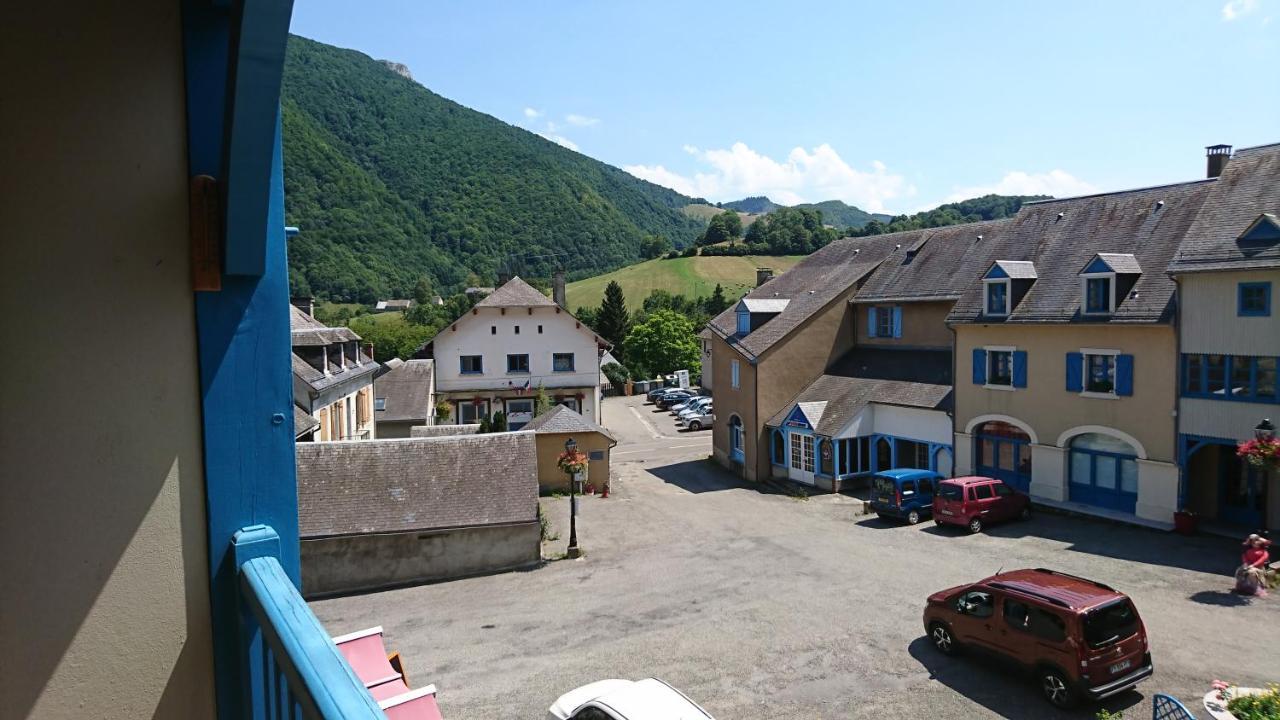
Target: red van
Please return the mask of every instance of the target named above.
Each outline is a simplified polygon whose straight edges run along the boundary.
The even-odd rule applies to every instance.
[[[1028,519],[1030,515],[1029,497],[997,479],[980,476],[968,476],[944,480],[937,484],[933,498],[933,517],[936,523],[967,527],[971,533],[979,533],[987,524],[1014,519]]]

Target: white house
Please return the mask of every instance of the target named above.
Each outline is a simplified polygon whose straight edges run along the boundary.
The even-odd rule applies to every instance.
[[[562,404],[599,423],[600,357],[611,345],[542,293],[516,276],[483,299],[418,350],[414,357],[435,359],[436,399],[449,402],[454,407],[450,418],[437,418],[437,422],[471,423],[498,411],[506,412],[509,429],[516,430],[533,419],[534,395],[541,386],[554,403]]]

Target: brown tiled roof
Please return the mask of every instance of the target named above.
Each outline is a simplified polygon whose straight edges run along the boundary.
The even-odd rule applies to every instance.
[[[301,346],[320,346],[361,339],[358,334],[346,327],[332,328],[326,326],[300,310],[296,306],[290,305],[291,345],[296,347]]]
[[[374,417],[379,422],[422,421],[431,416],[434,410],[430,407],[430,392],[434,367],[434,360],[408,360],[375,379],[375,398],[385,399],[383,410],[375,410]]]
[[[1216,182],[1203,180],[1184,183],[1074,198],[1025,203],[1004,233],[1005,243],[999,259],[1033,261],[1037,277],[1006,319],[989,318],[982,313],[983,284],[979,276],[973,276],[948,317],[948,322],[1052,323],[1171,323],[1174,283],[1164,271]],[[1144,269],[1127,295],[1118,298],[1115,312],[1108,317],[1082,316],[1080,271],[1099,253],[1131,254],[1137,266]]]
[[[475,307],[554,307],[556,303],[541,292],[518,277],[515,277],[475,304]]]
[[[556,405],[523,426],[523,430],[541,433],[582,433],[593,432],[601,434],[616,444],[617,440],[608,430],[573,410],[563,405]]]
[[[321,426],[320,423],[315,417],[311,415],[303,409],[295,405],[293,409],[294,421],[295,439]]]
[[[981,275],[997,257],[1003,242],[1002,233],[1012,220],[996,220],[896,233],[889,237],[896,237],[895,245],[901,244],[904,249],[897,249],[871,273],[854,298],[855,302],[900,302],[957,299],[972,279]]]
[[[1280,241],[1250,246],[1239,243],[1240,236],[1259,216],[1267,213],[1280,214],[1280,143],[1238,150],[1228,162],[1195,221],[1187,232],[1169,267],[1170,271],[1176,273],[1219,270],[1236,270],[1280,267]]]
[[[390,533],[536,521],[538,488],[535,434],[526,432],[440,437],[346,442],[299,443],[296,447],[300,537],[307,538],[369,533]]]

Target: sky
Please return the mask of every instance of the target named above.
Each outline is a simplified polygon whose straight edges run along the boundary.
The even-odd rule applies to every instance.
[[[1223,142],[1239,148],[1280,141],[1280,0],[1209,0],[1205,2],[824,2],[547,0],[540,2],[295,0],[292,33],[406,64],[417,81],[444,96],[659,184],[715,202],[762,194],[785,204],[838,199],[873,212],[906,213],[985,193],[1075,195],[1177,182],[1204,176],[1204,146]]]

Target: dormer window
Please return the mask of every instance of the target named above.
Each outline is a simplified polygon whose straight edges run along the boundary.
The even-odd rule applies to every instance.
[[[789,299],[773,298],[743,298],[736,308],[736,334],[741,337],[748,334],[783,312],[789,303]]]
[[[1037,278],[1037,274],[1032,261],[1012,261],[1002,260],[994,262],[983,277],[982,314],[987,317],[1006,318],[1011,314],[1019,301],[1026,293]]]
[[[1114,275],[1109,276],[1091,277],[1085,278],[1085,306],[1084,313],[1089,314],[1111,314],[1114,310],[1114,302],[1113,287]]]
[[[1009,312],[1008,304],[1010,280],[988,280],[984,282],[985,290],[985,314],[995,316],[1007,316]]]
[[[738,311],[736,315],[737,320],[736,331],[738,335],[746,335],[750,333],[751,327],[751,322],[750,313],[748,312]]]
[[[1115,312],[1119,301],[1123,299],[1133,287],[1141,273],[1140,266],[1133,254],[1107,253],[1098,253],[1080,273],[1082,283],[1081,314],[1097,316],[1109,315]]]

